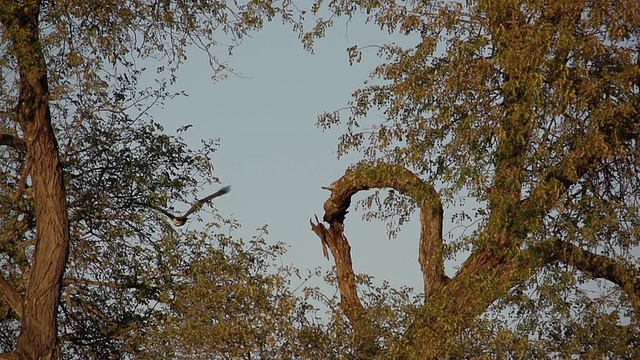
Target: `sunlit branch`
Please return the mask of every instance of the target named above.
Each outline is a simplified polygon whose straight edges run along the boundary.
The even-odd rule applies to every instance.
[[[322,241],[323,250],[326,256],[328,246],[334,258],[337,270],[338,285],[341,296],[340,306],[354,327],[357,339],[367,339],[366,334],[371,334],[372,323],[366,314],[357,293],[357,287],[351,257],[351,248],[344,234],[344,220],[351,202],[351,197],[358,192],[374,188],[392,188],[412,198],[421,207],[421,228],[419,254],[419,260],[423,274],[425,297],[429,298],[450,280],[444,275],[442,228],[443,211],[438,192],[431,186],[423,182],[418,176],[401,166],[380,163],[373,165],[360,165],[324,189],[331,190],[331,196],[324,204],[325,213],[323,219],[329,226],[328,228],[316,219],[316,223],[311,222],[312,229]],[[373,356],[377,351],[377,345],[372,341],[362,340],[359,351],[363,356]]]

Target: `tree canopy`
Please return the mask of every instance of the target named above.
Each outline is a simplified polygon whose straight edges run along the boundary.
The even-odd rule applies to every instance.
[[[640,5],[633,1],[490,0],[448,1],[318,1],[307,10],[287,1],[58,1],[0,1],[0,159],[0,359],[107,358],[241,358],[362,359],[608,357],[637,359],[640,335],[639,201],[640,67]],[[339,289],[336,297],[304,284],[305,279],[322,275],[277,264],[285,245],[265,243],[266,227],[249,240],[234,238],[237,221],[220,216],[210,204],[199,207],[211,221],[199,229],[174,228],[160,209],[185,208],[220,186],[212,164],[217,141],[205,138],[198,149],[187,145],[182,137],[189,124],[170,135],[147,111],[178,94],[169,90],[189,48],[202,49],[217,77],[229,70],[218,49],[230,51],[250,32],[277,17],[290,24],[309,48],[341,16],[369,22],[408,41],[376,46],[383,63],[373,70],[370,84],[355,92],[347,109],[326,113],[319,118],[319,127],[344,126],[338,153],[359,152],[363,159],[330,185],[322,221],[316,218],[310,225],[336,266],[324,279]],[[352,197],[363,190],[392,188],[385,200],[379,190],[366,204],[379,204],[369,215],[401,224],[414,211],[420,211],[419,264],[423,274],[423,295],[415,299],[409,290],[377,285],[366,275],[353,270],[351,247],[343,232]],[[443,235],[443,222],[451,216],[469,230],[454,240]],[[364,47],[352,46],[347,51],[352,62],[368,55]],[[316,26],[303,32],[311,17]]]
[[[179,135],[170,135],[146,113],[148,109],[176,95],[167,89],[175,80],[175,71],[185,60],[188,47],[199,47],[208,57],[216,77],[229,70],[217,54],[239,44],[244,36],[278,14],[286,21],[292,14],[284,4],[258,0],[234,4],[223,1],[28,1],[0,1],[0,77],[2,88],[0,107],[1,182],[0,283],[1,301],[0,348],[8,358],[55,359],[62,355],[80,358],[120,358],[135,355],[142,350],[135,346],[136,333],[158,315],[162,294],[184,276],[189,258],[204,261],[201,248],[187,244],[188,239],[201,238],[202,234],[176,234],[159,213],[137,204],[168,208],[175,202],[192,203],[199,191],[208,191],[218,181],[210,161],[217,141],[204,139],[201,149],[188,148]],[[182,254],[180,262],[166,254]],[[214,216],[215,223],[224,220]]]
[[[381,44],[378,54],[387,60],[372,72],[372,84],[356,91],[348,109],[323,114],[319,120],[320,127],[346,126],[338,148],[341,152],[358,151],[364,159],[327,188],[332,194],[325,204],[324,222],[313,222],[312,228],[335,257],[342,308],[357,334],[361,358],[392,357],[408,358],[486,356],[538,357],[542,355],[636,358],[640,310],[639,211],[640,59],[640,8],[636,1],[505,1],[477,0],[462,2],[331,1],[327,8],[336,15],[351,16],[361,13],[384,30],[420,39],[414,45]],[[421,227],[419,259],[424,279],[424,302],[395,342],[379,344],[375,336],[376,329],[359,299],[344,222],[353,195],[366,189],[394,188],[375,216],[385,219],[419,208]],[[450,210],[472,231],[451,242],[442,233],[443,214]],[[307,38],[311,42],[332,23],[321,20]],[[444,262],[461,264],[455,274],[444,273]],[[350,47],[350,57],[357,62],[366,50]],[[455,209],[460,200],[474,207],[474,211]]]

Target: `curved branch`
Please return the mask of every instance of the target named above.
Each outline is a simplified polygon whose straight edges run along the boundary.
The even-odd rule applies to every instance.
[[[429,297],[449,280],[444,273],[442,228],[443,211],[438,192],[430,185],[425,183],[416,175],[402,166],[383,164],[372,165],[361,165],[350,171],[329,186],[324,188],[332,192],[331,196],[324,204],[325,213],[322,219],[329,224],[328,229],[316,219],[316,223],[311,222],[312,229],[321,240],[326,255],[327,246],[334,257],[338,276],[338,285],[341,296],[341,307],[359,335],[372,334],[369,330],[370,323],[364,314],[364,309],[357,294],[357,289],[350,252],[351,248],[344,234],[344,220],[351,202],[351,197],[358,192],[374,188],[392,188],[410,197],[421,207],[421,228],[419,254],[419,260],[423,274],[425,297]],[[365,348],[361,353],[365,354],[376,347],[372,340],[370,344],[364,344]]]
[[[20,138],[10,134],[0,134],[0,145],[5,145],[21,151],[26,152],[27,150],[27,146],[26,141]]]
[[[410,197],[420,206],[421,212],[420,218],[421,226],[419,260],[423,274],[424,288],[427,297],[449,280],[445,277],[442,253],[443,249],[442,228],[443,210],[439,195],[433,186],[425,183],[415,174],[402,166],[379,163],[374,165],[361,165],[346,174],[326,188],[332,192],[331,196],[324,204],[325,214],[323,220],[330,224],[342,224],[350,206],[352,196],[359,191],[375,188],[392,188]]]

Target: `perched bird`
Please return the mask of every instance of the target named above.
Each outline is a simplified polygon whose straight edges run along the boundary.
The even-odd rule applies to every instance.
[[[231,188],[230,186],[226,186],[212,194],[208,196],[198,200],[192,205],[190,209],[185,212],[182,216],[177,216],[160,207],[154,206],[150,204],[136,203],[136,204],[151,208],[156,210],[162,213],[171,219],[174,225],[179,227],[184,225],[188,219],[188,216],[195,212],[199,211],[206,202],[210,201],[215,198],[221,196],[230,192]]]

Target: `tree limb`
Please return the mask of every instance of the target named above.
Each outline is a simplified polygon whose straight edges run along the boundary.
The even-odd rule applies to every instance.
[[[373,165],[361,165],[352,171],[348,171],[342,177],[324,189],[332,191],[331,197],[324,204],[325,213],[322,219],[329,224],[328,228],[316,219],[316,223],[311,222],[312,229],[322,241],[323,251],[328,247],[334,257],[338,275],[338,285],[341,296],[341,307],[356,332],[356,338],[362,341],[359,352],[361,356],[372,356],[376,351],[375,339],[363,339],[372,334],[370,321],[366,317],[365,310],[357,294],[357,289],[350,252],[351,248],[344,234],[344,220],[351,202],[351,197],[359,191],[375,188],[392,188],[412,198],[421,207],[421,226],[419,260],[423,274],[425,297],[429,297],[449,280],[444,273],[443,256],[442,225],[443,212],[439,195],[433,187],[423,182],[418,176],[401,166],[380,163]]]
[[[353,195],[359,191],[367,190],[373,188],[392,188],[410,197],[421,207],[421,225],[419,262],[423,273],[424,289],[427,297],[436,289],[448,281],[444,273],[444,268],[442,256],[443,247],[442,236],[442,226],[443,212],[439,195],[433,186],[425,183],[415,174],[401,166],[380,163],[373,165],[359,165],[356,169],[349,171],[342,177],[325,188],[332,191],[331,197],[324,203],[325,214],[323,218],[329,225],[338,224],[342,225]]]
[[[0,292],[17,315],[18,319],[22,319],[23,307],[22,305],[24,300],[20,294],[14,290],[14,289],[4,277],[0,273]]]
[[[65,279],[64,284],[66,286],[76,284],[80,284],[94,286],[103,287],[107,287],[115,289],[127,289],[131,287],[128,286],[111,282],[97,281],[90,280],[78,278],[68,278],[70,279]]]
[[[572,266],[594,278],[600,278],[605,279],[619,286],[629,297],[635,312],[640,317],[640,271],[635,267],[624,262],[602,255],[595,254],[582,248],[561,240],[555,240],[552,245],[547,247],[547,256],[552,260],[556,260]]]
[[[27,146],[26,141],[20,138],[10,134],[0,134],[0,145],[5,145],[21,151],[26,152],[27,150]]]
[[[31,161],[27,160],[27,164],[23,169],[20,176],[19,185],[13,197],[14,202],[16,202],[22,195],[26,187],[26,185],[27,179],[31,170]],[[26,159],[29,159],[28,155]]]
[[[530,248],[521,251],[517,249],[506,249],[496,252],[495,248],[477,248],[465,262],[459,272],[435,294],[429,300],[419,311],[403,338],[398,344],[397,351],[401,354],[398,358],[417,359],[440,358],[443,350],[456,341],[456,336],[464,329],[471,326],[473,319],[485,312],[493,302],[506,294],[512,287],[523,282],[541,268],[544,264],[536,249]],[[511,241],[500,238],[506,234],[499,234],[493,241],[500,243]]]

